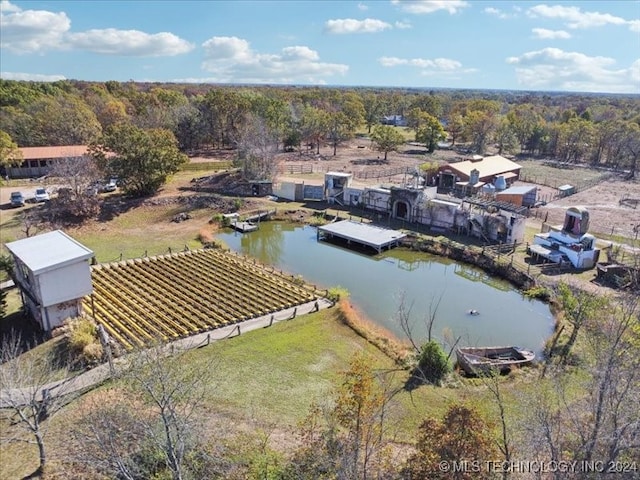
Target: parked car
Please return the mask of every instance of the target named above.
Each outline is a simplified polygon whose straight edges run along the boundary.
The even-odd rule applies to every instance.
[[[36,202],[45,202],[50,200],[50,198],[49,194],[46,190],[45,188],[37,188],[34,197]]]
[[[10,203],[12,207],[20,207],[25,205],[25,201],[23,196],[21,192],[12,192],[11,195],[10,199]]]
[[[103,191],[106,192],[112,192],[116,190],[117,188],[117,184],[116,179],[112,179],[114,178],[110,179],[108,183],[106,183],[103,187]]]

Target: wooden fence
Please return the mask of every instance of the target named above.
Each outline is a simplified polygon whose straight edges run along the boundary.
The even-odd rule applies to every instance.
[[[282,164],[278,166],[279,173],[284,174],[310,174],[314,173],[314,166],[311,164]]]
[[[365,179],[376,179],[394,176],[399,175],[409,174],[414,173],[412,169],[408,167],[397,167],[393,168],[383,169],[370,170],[366,170],[354,173],[354,178]]]
[[[210,162],[195,162],[186,164],[181,167],[180,170],[185,171],[218,171],[225,170],[233,168],[232,162],[228,161],[212,161]]]
[[[519,180],[523,182],[543,185],[557,189],[562,185],[567,183],[566,181],[560,180],[546,176],[537,176],[520,174]],[[597,177],[579,182],[571,183],[571,184],[575,189],[575,193],[583,191],[607,180],[613,176],[613,173],[606,173]],[[561,197],[561,193],[557,191],[553,199],[550,200],[556,199]]]

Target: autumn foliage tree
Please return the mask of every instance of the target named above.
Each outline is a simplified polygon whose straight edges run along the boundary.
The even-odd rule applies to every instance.
[[[497,451],[491,432],[490,426],[486,423],[475,409],[463,405],[455,404],[450,406],[442,421],[432,418],[426,419],[419,428],[416,446],[416,453],[410,456],[402,472],[402,478],[409,480],[428,479],[438,479],[473,480],[490,478],[490,472],[484,467],[486,462],[497,458]],[[453,466],[454,462],[469,465],[462,472],[441,467],[442,465]]]
[[[390,406],[390,394],[372,370],[370,360],[364,354],[357,354],[353,358],[347,371],[343,373],[340,383],[336,387],[334,398],[335,403],[332,408],[324,412],[316,405],[303,423],[301,433],[302,445],[295,454],[284,478],[290,479],[356,479],[383,478],[390,467],[387,435],[386,431]]]
[[[17,145],[6,132],[0,130],[0,167],[4,167],[14,165],[19,165],[22,161],[22,154]]]

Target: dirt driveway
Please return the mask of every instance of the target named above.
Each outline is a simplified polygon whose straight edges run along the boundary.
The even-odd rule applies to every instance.
[[[640,238],[640,206],[633,207],[627,203],[619,202],[624,198],[640,199],[640,181],[627,181],[620,179],[610,179],[590,188],[570,196],[556,200],[540,208],[541,213],[548,213],[548,222],[554,224],[561,224],[564,219],[564,213],[567,207],[574,206],[585,206],[590,213],[590,230],[596,234],[620,235],[629,238]]]

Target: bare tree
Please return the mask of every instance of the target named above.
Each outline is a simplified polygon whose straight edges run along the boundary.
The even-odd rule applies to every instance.
[[[412,318],[411,312],[413,308],[413,303],[407,305],[405,294],[402,291],[399,295],[398,307],[395,315],[395,319],[413,347],[415,355],[418,360],[411,379],[409,385],[414,386],[421,383],[438,383],[450,369],[448,364],[452,353],[461,337],[454,341],[447,356],[444,352],[441,345],[433,339],[432,333],[437,317],[437,312],[444,293],[437,297],[432,295],[427,313],[422,320],[427,333],[427,340],[423,343],[415,337],[415,322]]]
[[[406,293],[401,291],[398,296],[398,307],[395,316],[395,318],[403,332],[409,340],[415,350],[419,353],[420,347],[415,338],[414,330],[415,322],[412,318],[411,312],[413,308],[414,302],[407,304]],[[432,335],[433,327],[437,318],[437,314],[444,292],[437,297],[432,294],[428,310],[424,317],[423,322],[427,332],[427,341],[432,341]]]
[[[57,215],[64,216],[71,215],[75,217],[84,218],[96,215],[99,210],[99,203],[97,182],[101,177],[101,173],[95,161],[89,156],[81,157],[68,157],[61,159],[55,163],[50,173],[59,183],[58,195],[52,198],[50,205],[50,211],[53,220]]]
[[[30,346],[18,334],[12,334],[5,337],[2,341],[0,352],[0,406],[5,409],[12,427],[8,429],[5,437],[0,438],[1,442],[24,442],[37,444],[39,454],[39,467],[37,473],[42,473],[45,469],[48,459],[45,441],[48,419],[57,413],[71,399],[70,383],[66,381],[56,381],[61,375],[64,379],[69,371],[65,365],[59,365],[52,355],[44,357],[27,352]],[[24,430],[29,433],[27,437],[20,433]]]
[[[22,225],[22,231],[27,238],[35,235],[39,232],[43,225],[42,218],[39,211],[32,208],[25,210],[20,214],[20,218]]]
[[[173,480],[189,478],[192,467],[187,459],[189,453],[202,453],[196,413],[205,392],[206,371],[212,371],[210,367],[196,368],[182,354],[171,355],[168,347],[157,346],[131,355],[118,383],[122,386],[100,394],[95,400],[85,404],[73,429],[73,437],[76,441],[74,460],[99,467],[105,472],[131,479],[151,474],[141,470],[141,460],[150,452],[162,459],[162,467],[167,470]]]
[[[505,462],[510,463],[513,456],[513,450],[510,431],[507,416],[507,404],[501,389],[499,372],[490,372],[490,375],[480,375],[480,378],[491,394],[498,410],[499,424],[501,436],[498,442],[498,448],[503,456]],[[509,477],[509,469],[504,469],[501,477],[505,480]]]
[[[238,156],[237,163],[242,169],[243,175],[246,180],[268,180],[273,179],[276,173],[276,162],[275,158],[279,141],[278,137],[268,126],[265,120],[254,115],[246,124],[240,133],[238,144]]]
[[[80,157],[67,157],[59,159],[54,163],[49,175],[56,178],[62,187],[69,188],[74,195],[79,195],[85,192],[87,188],[101,178],[101,174],[95,161],[90,156],[84,156]]]
[[[584,372],[589,372],[585,377],[577,377],[564,368],[557,368],[549,379],[538,384],[535,393],[524,401],[524,410],[529,412],[524,424],[530,449],[539,453],[541,460],[562,461],[573,461],[585,466],[596,460],[606,465],[621,460],[636,460],[640,446],[640,416],[637,405],[640,394],[640,344],[638,336],[638,298],[628,297],[617,303],[615,309],[584,325],[585,338],[581,345],[585,351]],[[566,473],[558,474],[553,478],[568,478]]]

